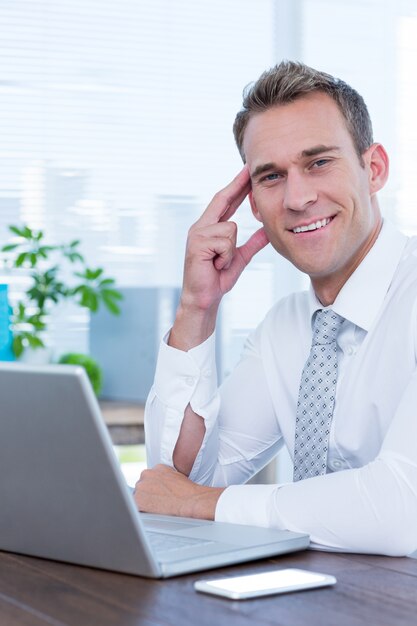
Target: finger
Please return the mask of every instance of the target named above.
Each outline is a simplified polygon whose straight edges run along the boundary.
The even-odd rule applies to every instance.
[[[221,222],[200,227],[196,222],[190,230],[190,240],[195,238],[201,246],[201,243],[204,239],[209,238],[221,237],[236,240],[237,236],[237,226],[236,222],[230,221],[225,222]]]
[[[263,227],[262,227],[252,235],[246,243],[236,249],[236,254],[234,255],[232,265],[234,269],[241,273],[255,255],[266,246],[269,242],[268,238]]]
[[[269,240],[263,227],[261,227],[250,237],[248,241],[237,249],[246,266],[250,262],[253,257],[269,243]]]
[[[214,262],[214,267],[218,270],[228,269],[231,265],[236,251],[235,246],[225,246],[224,250],[215,257]]]
[[[241,205],[251,190],[251,180],[247,184],[242,190],[234,199],[220,218],[219,222],[225,222],[231,218],[235,213],[236,211]]]
[[[212,224],[229,219],[235,212],[249,192],[251,188],[250,175],[246,165],[237,176],[233,180],[230,184],[216,194],[198,221],[200,225]]]
[[[207,261],[215,259],[215,265],[217,269],[221,269],[226,263],[230,263],[236,250],[235,242],[231,238],[225,237],[216,237],[205,240],[205,249],[201,255],[202,260]],[[223,262],[219,260],[223,258]]]

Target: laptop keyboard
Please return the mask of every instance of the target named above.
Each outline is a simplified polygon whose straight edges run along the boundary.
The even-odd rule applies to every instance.
[[[153,548],[158,552],[164,552],[183,549],[189,547],[195,547],[206,546],[215,542],[197,538],[185,537],[181,536],[148,531],[147,534]]]

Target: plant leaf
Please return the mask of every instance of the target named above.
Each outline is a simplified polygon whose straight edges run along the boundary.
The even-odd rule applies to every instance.
[[[84,260],[83,256],[77,252],[69,252],[71,253],[66,253],[66,255],[65,256],[73,263],[77,261],[83,262]]]
[[[26,336],[27,339],[30,347],[33,348],[40,348],[45,346],[44,342],[38,337],[27,333]]]
[[[23,237],[24,236],[23,231],[19,227],[11,225],[10,227],[9,225],[9,230],[13,233],[19,236],[19,237]]]
[[[15,262],[15,266],[17,267],[21,267],[25,261],[28,253],[24,252],[23,252],[19,254]]]
[[[120,315],[121,311],[119,306],[115,302],[111,293],[104,291],[101,295],[104,304],[109,311],[110,312],[115,315]]]
[[[108,285],[112,285],[115,283],[115,279],[111,278],[108,278],[101,280],[99,284],[99,288],[104,287]]]
[[[92,311],[92,312],[96,312],[98,310],[99,302],[98,298],[94,291],[86,287],[83,291],[81,301],[81,305],[86,307]]]
[[[24,350],[23,339],[21,335],[15,335],[13,339],[12,348],[14,354],[16,358],[19,358],[22,354]]]
[[[4,246],[3,246],[1,250],[3,252],[8,252],[13,250],[17,248],[21,244],[8,244]]]
[[[123,296],[119,291],[112,289],[103,289],[101,293],[104,295],[105,294],[114,300],[123,300]]]
[[[34,238],[34,234],[32,230],[26,225],[24,225],[24,226],[21,232],[22,232],[22,236],[26,238],[26,239],[30,239]]]
[[[98,279],[103,273],[105,271],[101,268],[94,270],[87,268],[86,267],[85,275],[86,279],[92,281]]]

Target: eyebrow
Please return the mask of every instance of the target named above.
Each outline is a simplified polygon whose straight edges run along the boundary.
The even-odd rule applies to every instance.
[[[299,159],[307,158],[311,157],[316,156],[325,152],[336,152],[341,150],[338,146],[328,146],[321,144],[304,150],[296,157]],[[269,163],[262,164],[256,167],[254,171],[250,174],[252,179],[264,173],[272,170],[276,170],[280,171],[282,168],[278,167],[276,163],[272,162],[267,162]]]
[[[257,166],[254,171],[250,174],[251,178],[257,177],[258,176],[268,171],[279,169],[275,163],[271,162],[267,163]]]
[[[324,152],[329,152],[340,151],[340,148],[337,146],[328,146],[321,144],[311,148],[303,150],[300,154],[299,156],[302,158],[308,157],[315,156]]]

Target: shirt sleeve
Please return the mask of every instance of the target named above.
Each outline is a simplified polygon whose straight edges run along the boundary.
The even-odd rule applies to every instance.
[[[227,488],[220,497],[216,511],[216,520],[221,521],[267,526],[307,533],[311,536],[313,547],[328,549],[399,556],[410,554],[417,549],[417,427],[415,408],[417,404],[417,371],[411,378],[385,437],[382,447],[376,459],[361,468],[346,470],[289,484],[258,486],[232,486]]]
[[[185,353],[169,346],[163,341],[160,348],[154,385],[149,395],[145,411],[145,436],[147,447],[148,463],[151,467],[157,463],[172,465],[172,456],[187,404],[205,420],[206,433],[190,474],[190,479],[201,484],[220,486],[245,482],[272,458],[282,444],[282,440],[264,373],[262,362],[258,352],[256,333],[247,340],[242,359],[221,387],[217,390],[217,381],[214,350],[214,335],[199,346]]]
[[[194,464],[193,473],[200,468],[202,474],[212,475],[213,458],[217,457],[216,419],[218,414],[219,398],[217,390],[217,375],[215,359],[215,338],[214,334],[202,344],[186,352],[173,348],[167,344],[168,334],[162,340],[158,356],[154,384],[148,396],[145,408],[145,437],[149,467],[159,463],[173,466],[172,456],[187,405],[189,404],[194,411],[204,419],[206,432],[203,443]],[[204,469],[203,457],[208,458]]]

